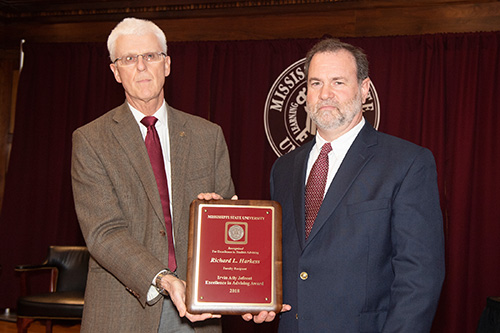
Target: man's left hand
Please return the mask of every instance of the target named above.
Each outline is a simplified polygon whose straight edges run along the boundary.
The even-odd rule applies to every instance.
[[[161,284],[163,288],[167,291],[173,303],[176,307],[179,313],[180,318],[184,316],[192,322],[201,321],[212,318],[219,318],[222,316],[220,315],[208,313],[198,314],[192,314],[188,312],[185,303],[186,285],[185,281],[179,279],[173,275],[167,275],[162,278]]]

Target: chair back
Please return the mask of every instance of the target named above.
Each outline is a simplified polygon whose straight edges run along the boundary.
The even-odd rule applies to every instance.
[[[56,291],[84,291],[86,286],[89,258],[90,256],[86,246],[50,246],[47,261],[47,265],[57,267],[58,271]]]

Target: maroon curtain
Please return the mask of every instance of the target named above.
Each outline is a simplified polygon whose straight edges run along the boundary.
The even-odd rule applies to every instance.
[[[500,253],[500,213],[495,208],[500,196],[495,190],[500,187],[500,136],[497,129],[500,125],[497,102],[500,91],[500,32],[485,33],[342,39],[365,49],[369,57],[372,78],[380,101],[380,130],[430,148],[436,157],[443,212],[445,218],[447,275],[433,329],[437,332],[474,331],[487,296],[500,296],[500,266],[497,258]],[[14,307],[18,291],[18,280],[12,271],[15,264],[38,262],[44,258],[48,244],[83,244],[73,207],[70,176],[71,132],[122,102],[124,98],[121,86],[115,82],[109,67],[105,45],[100,44],[25,44],[25,64],[20,80],[15,133],[3,207],[0,218],[0,260],[3,270],[0,280],[0,307]],[[168,52],[172,59],[172,72],[166,83],[166,99],[173,106],[208,119],[222,126],[230,151],[233,177],[240,199],[269,199],[269,172],[276,155],[267,140],[264,125],[264,106],[268,92],[276,79],[289,66],[303,57],[315,39],[293,40],[214,42],[170,42]],[[263,328],[247,325],[247,331]],[[265,330],[274,330],[274,325],[266,325]]]

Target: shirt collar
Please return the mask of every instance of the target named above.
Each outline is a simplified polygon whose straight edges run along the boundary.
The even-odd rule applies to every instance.
[[[166,103],[164,100],[162,105],[152,116],[156,117],[158,120],[157,125],[159,122],[159,125],[167,127],[167,112]],[[134,117],[139,124],[141,121],[145,116],[143,113],[133,107],[127,102],[128,105]]]
[[[365,121],[364,116],[359,123],[346,133],[331,142],[332,148],[333,153],[334,151],[335,156],[342,156],[346,154],[355,139],[363,127],[366,121]],[[316,136],[316,143],[312,150],[316,150],[318,155],[322,147],[327,142],[317,131]]]

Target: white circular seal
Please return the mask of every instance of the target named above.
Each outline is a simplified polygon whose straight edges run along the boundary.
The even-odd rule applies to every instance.
[[[234,241],[238,241],[242,239],[243,237],[245,232],[243,228],[239,225],[234,225],[230,227],[228,231],[229,237]]]
[[[271,146],[276,154],[280,156],[285,154],[309,141],[316,133],[316,126],[309,118],[305,109],[307,85],[304,69],[305,58],[294,63],[284,70],[276,80],[270,90],[267,97],[264,110],[264,120],[266,135]],[[380,106],[378,96],[372,81],[370,85],[368,96],[363,106],[363,114],[366,120],[371,123],[374,128],[378,129],[380,117]]]

